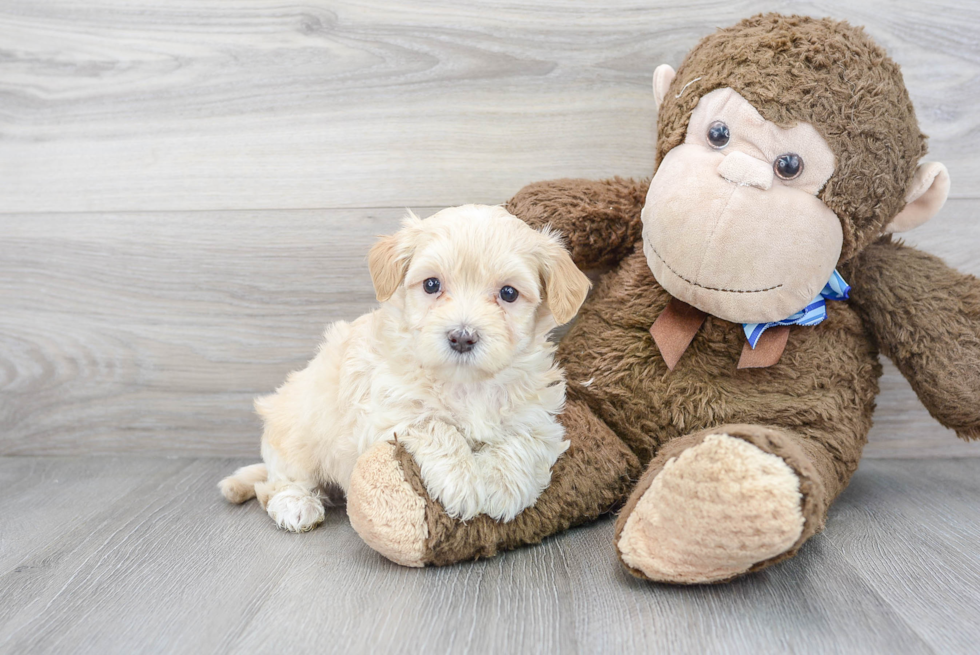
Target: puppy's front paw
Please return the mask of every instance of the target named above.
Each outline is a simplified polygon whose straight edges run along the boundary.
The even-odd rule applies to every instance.
[[[430,496],[438,500],[449,516],[464,521],[470,520],[482,512],[484,508],[484,494],[483,486],[475,475],[457,472],[449,473],[439,476],[430,481],[426,476],[426,467],[420,466],[427,490]]]
[[[485,513],[496,520],[508,523],[525,509],[533,505],[550,482],[551,475],[549,467],[539,466],[535,472],[508,469],[496,463],[486,463],[481,473],[485,482],[486,496],[484,506]]]
[[[524,510],[534,505],[541,494],[551,482],[551,469],[557,459],[568,447],[569,441],[533,444],[538,447],[519,446],[513,440],[503,445],[481,451],[477,456],[477,462],[485,487],[486,494],[484,508],[486,514],[498,521],[509,522]]]
[[[512,486],[501,480],[499,484],[488,483],[486,499],[484,505],[484,510],[486,514],[497,521],[508,522],[514,519],[517,515],[536,501],[540,493],[530,493],[526,490]]]
[[[427,424],[425,431],[410,431],[398,439],[400,444],[412,455],[419,467],[422,479],[429,495],[438,501],[449,516],[465,521],[473,518],[483,511],[486,492],[471,449],[454,427],[438,422]]]
[[[270,516],[280,528],[293,532],[308,532],[324,521],[325,514],[324,507],[320,499],[302,488],[287,488],[277,493],[268,500],[267,510]]]

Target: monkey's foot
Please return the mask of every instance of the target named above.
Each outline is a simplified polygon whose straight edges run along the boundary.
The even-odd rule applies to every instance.
[[[426,542],[429,535],[425,510],[425,502],[406,480],[401,465],[395,456],[396,447],[393,443],[382,442],[376,444],[358,458],[351,476],[347,497],[347,511],[352,526],[369,546],[390,560],[405,566],[419,567],[424,566],[427,553]]]
[[[636,489],[617,523],[616,546],[622,561],[634,575],[656,581],[689,584],[726,581],[776,558],[800,544],[805,522],[802,507],[803,499],[799,477],[783,459],[743,440],[720,431],[693,439],[697,442],[670,459],[656,458]]]

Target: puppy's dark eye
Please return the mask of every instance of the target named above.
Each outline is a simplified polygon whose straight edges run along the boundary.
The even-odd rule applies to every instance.
[[[804,164],[802,158],[796,154],[790,153],[779,156],[774,163],[774,170],[777,176],[785,180],[790,180],[799,176],[802,172]]]
[[[716,121],[710,125],[707,134],[707,141],[714,149],[721,149],[728,145],[730,138],[730,132],[728,126],[724,123],[720,121]]]
[[[499,294],[500,298],[506,302],[511,303],[515,301],[518,297],[519,293],[516,289],[508,285],[501,288]]]
[[[427,278],[423,283],[423,288],[427,294],[433,294],[439,292],[441,288],[441,284],[438,278]]]

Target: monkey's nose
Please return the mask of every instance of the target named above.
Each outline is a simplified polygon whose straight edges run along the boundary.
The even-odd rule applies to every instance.
[[[764,190],[770,189],[773,181],[773,166],[761,160],[739,151],[735,151],[726,155],[718,167],[718,173],[725,179],[740,186],[750,186]]]
[[[450,347],[455,351],[459,353],[465,353],[471,351],[479,341],[479,335],[477,331],[466,328],[462,329],[456,329],[449,332],[447,336]]]

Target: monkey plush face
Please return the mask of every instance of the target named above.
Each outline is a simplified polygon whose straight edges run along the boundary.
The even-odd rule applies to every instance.
[[[839,219],[817,196],[835,170],[835,155],[814,128],[804,122],[786,130],[766,120],[744,98],[729,87],[706,93],[692,113],[685,141],[667,154],[652,181],[643,214],[645,254],[654,276],[671,295],[716,316],[736,322],[757,323],[781,320],[802,308],[816,296],[830,278],[840,255],[843,235]]]
[[[926,150],[899,68],[864,31],[837,20],[767,14],[753,17],[704,38],[687,56],[676,73],[666,64],[654,71],[654,94],[658,109],[658,166],[643,209],[644,253],[655,278],[671,295],[705,312],[730,321],[749,324],[780,321],[804,308],[821,292],[840,262],[848,260],[884,233],[908,230],[930,219],[944,205],[950,181],[942,163],[919,163]]]

